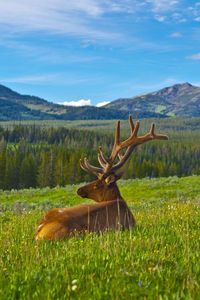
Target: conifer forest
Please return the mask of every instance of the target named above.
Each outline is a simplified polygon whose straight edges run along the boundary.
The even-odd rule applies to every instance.
[[[93,163],[97,164],[97,154],[98,148],[101,144],[104,150],[107,154],[112,147],[113,139],[113,121],[107,123],[102,121],[95,125],[87,122],[80,124],[70,122],[71,128],[63,122],[56,127],[51,121],[45,125],[39,123],[21,123],[17,124],[3,123],[0,126],[0,189],[4,190],[34,187],[47,187],[64,186],[67,184],[74,184],[91,180],[91,176],[80,169],[79,162],[80,158],[86,157]],[[169,141],[165,142],[152,142],[141,146],[136,149],[124,171],[124,179],[163,177],[174,176],[181,176],[200,175],[200,119],[194,118],[195,119],[161,120],[156,120],[157,127],[157,131],[166,132],[169,136]],[[128,125],[122,124],[122,135],[126,137],[129,133]],[[142,126],[144,130],[148,130],[151,120],[144,120]]]

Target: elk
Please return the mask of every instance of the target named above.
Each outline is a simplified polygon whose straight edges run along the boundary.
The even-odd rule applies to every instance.
[[[80,160],[80,165],[83,170],[96,176],[98,179],[78,189],[77,193],[80,197],[94,200],[96,203],[92,205],[86,204],[74,206],[70,208],[56,208],[49,211],[43,218],[38,227],[35,238],[37,240],[57,240],[67,238],[74,235],[92,232],[100,233],[109,230],[119,230],[130,229],[134,227],[136,223],[133,214],[124,200],[121,195],[116,182],[121,178],[122,174],[121,170],[129,158],[135,148],[139,145],[152,140],[166,140],[169,138],[165,135],[155,133],[155,126],[153,123],[149,132],[142,136],[138,136],[138,132],[140,124],[138,120],[135,125],[132,118],[130,115],[129,120],[131,131],[130,137],[120,143],[120,120],[116,123],[114,143],[110,156],[111,157],[106,157],[101,147],[99,147],[98,159],[100,167],[94,166],[90,164],[87,158]],[[120,153],[122,149],[124,154]]]

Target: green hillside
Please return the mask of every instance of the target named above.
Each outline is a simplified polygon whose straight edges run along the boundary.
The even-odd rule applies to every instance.
[[[76,107],[60,105],[55,103],[49,102],[45,100],[38,97],[26,95],[22,95],[0,84],[0,121],[23,120],[52,120],[50,119],[59,120],[85,120],[98,119],[96,120],[115,119],[119,118],[121,119],[125,119],[129,116],[127,112],[119,112],[113,109],[108,109],[91,106]]]

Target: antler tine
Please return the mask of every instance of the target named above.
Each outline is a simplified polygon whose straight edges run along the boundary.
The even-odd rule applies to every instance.
[[[155,134],[155,124],[153,122],[151,125],[150,132],[149,132],[153,137]]]
[[[111,166],[114,161],[116,157],[117,156],[120,149],[119,147],[120,145],[120,121],[117,121],[115,129],[115,136],[113,148],[109,159],[108,162]]]
[[[95,174],[100,173],[102,174],[103,173],[103,169],[98,167],[96,167],[90,164],[87,158],[84,158],[84,162],[86,166],[88,169],[89,170]]]
[[[118,153],[118,157],[120,161],[121,160],[123,156],[122,154]]]
[[[122,148],[131,146],[134,142],[136,139],[137,141],[137,134],[139,129],[140,123],[141,122],[137,121],[135,127],[134,124],[132,126],[133,121],[131,117],[130,120],[130,121],[132,133],[130,137],[121,143],[120,142],[120,146],[121,150]],[[132,129],[134,125],[134,129],[132,131]]]
[[[132,117],[133,116],[129,115],[129,121],[131,132],[131,134],[134,132],[135,128],[134,122]],[[124,155],[126,154],[122,155],[119,153],[118,152],[118,156],[119,160],[122,160]]]
[[[119,145],[120,141],[120,121],[117,121],[115,131],[115,140],[114,145]]]
[[[135,128],[135,127],[132,116],[130,114],[129,117],[129,122],[131,130],[131,132],[133,132]]]
[[[82,159],[84,160],[80,159],[80,165],[82,169],[90,173],[90,169],[89,171],[87,164],[86,166],[85,159],[87,158]]]
[[[129,158],[131,154],[136,146],[134,144],[133,146],[129,146],[126,151],[124,155],[122,156],[121,157],[118,163],[113,166],[109,171],[109,174],[116,171],[122,167],[126,162]]]
[[[116,171],[122,167],[126,162],[129,158],[132,152],[136,146],[135,144],[131,144],[126,150],[125,154],[123,155],[122,156],[119,152],[118,154],[119,162],[112,167],[110,169],[107,174],[109,174]],[[130,138],[132,141],[133,139],[133,138],[137,137],[138,130],[139,130],[140,123],[141,122],[137,121],[135,126],[133,120],[132,116],[129,116],[129,122],[131,130],[131,137],[126,140],[120,144],[124,144],[123,147],[123,149],[126,145],[126,143],[129,143]],[[122,148],[121,146],[120,148]]]
[[[138,121],[137,120],[134,131],[134,136],[137,137],[138,131],[140,126],[140,122]]]
[[[88,172],[88,171],[85,165],[84,166],[84,162],[82,160],[81,158],[79,162],[80,162],[80,165],[83,170]]]
[[[168,136],[166,135],[160,134],[156,134],[155,131],[155,125],[153,122],[151,125],[150,131],[146,134],[137,138],[136,143],[136,144],[140,144],[151,140],[168,140]]]
[[[91,173],[97,176],[98,177],[100,177],[100,174],[103,174],[103,169],[101,168],[96,167],[90,164],[86,157],[85,157],[83,161],[81,160],[80,159],[80,164],[81,168],[89,173]]]
[[[160,134],[156,134],[155,131],[155,124],[153,123],[152,122],[149,134],[154,138],[152,139],[164,140],[168,140],[168,136],[166,135]]]
[[[120,144],[121,148],[123,148],[127,146],[135,146],[151,140],[168,140],[168,136],[167,135],[159,134],[155,134],[155,126],[154,122],[151,126],[150,130],[147,134],[138,137],[137,135],[139,128],[140,124],[139,121],[137,121],[133,132],[131,136],[126,140]]]
[[[109,167],[112,167],[112,165],[116,157],[117,155],[121,161],[122,157],[119,153],[119,151],[124,148],[131,146],[137,137],[137,135],[139,128],[140,124],[138,120],[136,123],[136,125],[135,126],[133,120],[132,116],[129,116],[129,121],[131,129],[131,136],[127,139],[124,141],[120,143],[120,121],[117,122],[115,130],[115,139],[114,144],[111,155],[108,162],[111,166]]]
[[[102,158],[99,152],[98,154],[98,161],[100,165],[104,168],[106,167],[106,163],[105,162]]]
[[[134,131],[135,133],[135,127],[136,129],[136,136],[139,128],[139,125],[137,121],[136,125],[137,124],[136,128],[134,124],[133,118],[130,114],[129,116],[129,121],[131,132],[132,135]],[[124,155],[122,155],[119,153],[118,152],[118,157],[120,161],[117,163],[121,163],[120,162],[126,154],[127,153],[130,146],[129,146]]]
[[[103,152],[102,146],[99,146],[99,155],[101,160],[101,162],[102,160],[105,165],[108,164],[108,160],[105,156]]]

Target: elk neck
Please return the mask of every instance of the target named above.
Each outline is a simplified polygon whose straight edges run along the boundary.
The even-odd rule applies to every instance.
[[[105,192],[105,194],[103,198],[104,198],[104,202],[105,201],[120,200],[125,202],[125,201],[121,195],[120,191],[116,183],[112,183],[111,188],[110,186],[109,191]]]

